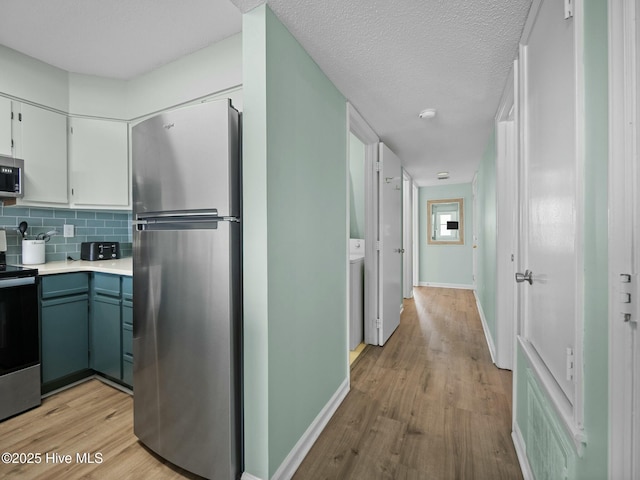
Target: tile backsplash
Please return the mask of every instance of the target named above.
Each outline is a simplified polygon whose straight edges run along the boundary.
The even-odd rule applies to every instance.
[[[57,234],[51,237],[45,247],[45,261],[65,260],[68,256],[74,259],[80,259],[80,243],[90,241],[120,241],[121,257],[131,256],[132,248],[131,213],[119,212],[84,210],[56,209],[16,206],[1,206],[0,208],[0,228],[6,229],[7,239],[7,264],[20,264],[22,260],[22,250],[20,234],[16,231],[19,223],[25,220],[28,224],[27,239],[35,239],[38,234],[56,230]],[[63,237],[63,226],[66,224],[74,225],[74,237]]]

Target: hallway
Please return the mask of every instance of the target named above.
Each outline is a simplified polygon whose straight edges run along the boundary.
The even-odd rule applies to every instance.
[[[398,480],[517,479],[522,477],[511,439],[511,372],[497,369],[491,361],[472,291],[425,287],[415,287],[413,300],[405,300],[400,326],[383,348],[369,346],[352,368],[350,392],[295,474],[294,480],[321,479],[351,480],[388,479]]]

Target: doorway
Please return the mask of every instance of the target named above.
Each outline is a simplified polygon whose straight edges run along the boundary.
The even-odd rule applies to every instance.
[[[354,231],[354,235],[363,235],[363,242],[357,247],[359,237],[355,238],[356,242],[351,242],[351,238],[347,238],[349,251],[353,248],[359,248],[363,256],[362,293],[363,302],[362,307],[362,341],[358,343],[358,350],[362,351],[364,344],[377,344],[377,329],[376,324],[378,293],[377,285],[378,271],[378,253],[376,249],[377,234],[376,227],[376,220],[378,216],[378,204],[375,192],[377,177],[375,166],[378,160],[378,148],[379,138],[359,113],[351,104],[347,103],[348,120],[347,125],[349,144],[348,155],[351,159],[351,147],[354,147],[354,158],[359,156],[360,160],[355,160],[357,170],[362,164],[362,193],[357,193],[356,204],[362,196],[364,217]],[[348,284],[351,284],[351,257],[350,255],[348,270]],[[351,236],[352,219],[349,211],[349,221],[348,230]],[[352,308],[349,298],[351,292],[348,292],[348,314]],[[355,360],[358,356],[353,354],[349,356]],[[351,194],[347,204],[351,205]],[[350,184],[347,191],[351,191]]]

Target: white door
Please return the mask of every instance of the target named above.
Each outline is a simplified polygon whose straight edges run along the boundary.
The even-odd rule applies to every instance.
[[[578,206],[582,204],[578,170],[580,162],[576,149],[577,139],[577,97],[574,28],[574,18],[564,20],[564,2],[545,0],[540,3],[537,15],[530,15],[534,20],[525,31],[521,48],[522,76],[522,116],[521,221],[519,266],[521,326],[520,337],[524,349],[544,385],[550,390],[553,401],[573,417],[577,394],[576,379],[581,370],[572,365],[581,365],[579,311],[582,304],[579,272],[581,268],[581,212]]]
[[[610,355],[609,376],[609,418],[610,422],[609,463],[609,479],[640,479],[640,460],[638,453],[640,442],[640,351],[638,331],[640,290],[638,275],[640,271],[640,217],[638,209],[640,190],[640,172],[638,168],[638,141],[640,135],[640,65],[638,58],[640,37],[635,13],[640,11],[640,0],[626,0],[619,2],[609,2],[609,27],[611,34],[609,46],[610,68],[610,99],[611,109],[609,133],[610,143],[609,174],[609,351]]]
[[[400,159],[384,144],[380,143],[379,161],[381,162],[381,168],[379,176],[379,199],[380,203],[379,216],[380,261],[379,276],[380,299],[379,314],[380,323],[379,328],[378,344],[383,346],[399,325],[402,305],[401,277],[402,267],[402,228],[401,224],[402,212],[402,169]]]

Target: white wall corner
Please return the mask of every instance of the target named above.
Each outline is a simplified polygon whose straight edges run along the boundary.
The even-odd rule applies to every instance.
[[[489,330],[485,315],[480,301],[476,290],[473,291],[476,303],[482,326],[491,357],[492,362],[496,365],[496,351],[494,342]]]
[[[293,448],[271,478],[271,480],[289,480],[294,474],[313,445],[326,426],[329,421],[348,393],[349,391],[349,377],[347,376],[332,397],[317,416]],[[242,480],[261,480],[251,476],[245,477],[243,473]]]
[[[511,436],[513,441],[516,453],[523,476],[524,480],[534,480],[535,478],[532,471],[526,455],[526,446],[523,439],[522,434],[517,424],[518,423],[514,423],[512,432]]]

